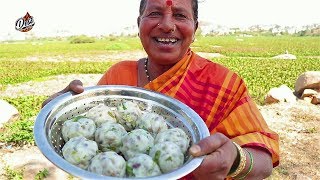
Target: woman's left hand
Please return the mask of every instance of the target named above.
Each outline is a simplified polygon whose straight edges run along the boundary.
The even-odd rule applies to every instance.
[[[203,180],[208,179],[212,180],[215,179],[225,179],[231,168],[237,156],[237,150],[235,146],[230,139],[223,134],[219,133],[215,134],[201,140],[198,144],[191,147],[189,151],[191,155],[195,156],[199,156],[206,155],[203,161],[199,167],[193,172],[195,178]]]

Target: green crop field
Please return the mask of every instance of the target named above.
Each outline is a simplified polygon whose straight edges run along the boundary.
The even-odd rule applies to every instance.
[[[320,37],[298,37],[288,36],[274,37],[270,36],[252,37],[244,37],[224,36],[219,37],[200,37],[195,41],[193,45],[195,50],[200,51],[220,53],[229,57],[262,57],[266,58],[276,56],[274,55],[282,54],[286,51],[299,57],[312,57],[320,55]]]
[[[195,42],[192,45],[192,49],[196,52],[219,53],[226,56],[225,58],[213,58],[212,61],[220,63],[238,73],[245,81],[248,86],[251,95],[257,104],[263,104],[264,95],[273,87],[277,87],[284,84],[293,89],[295,81],[300,74],[306,71],[315,71],[320,69],[320,37],[241,37],[227,36],[225,37],[197,37]],[[43,81],[52,76],[63,74],[87,74],[95,73],[100,74],[106,71],[115,61],[80,61],[76,62],[70,61],[62,61],[56,62],[46,61],[47,58],[57,56],[68,59],[71,57],[84,57],[93,58],[93,57],[110,53],[117,54],[130,51],[142,51],[143,49],[137,37],[109,37],[104,39],[97,39],[92,43],[83,43],[79,44],[71,43],[69,39],[54,39],[27,41],[5,42],[0,43],[0,92],[6,89],[6,86],[13,85],[29,81]],[[20,112],[21,116],[20,120],[13,123],[9,123],[5,125],[4,129],[0,134],[0,141],[10,143],[10,142],[19,144],[29,143],[33,143],[33,128],[34,118],[39,111],[41,103],[48,97],[34,95],[16,98],[6,97],[3,98],[17,107]],[[286,51],[297,56],[297,60],[277,60],[270,58],[276,55],[284,53]],[[30,57],[37,57],[37,61],[29,61]]]
[[[229,57],[271,57],[285,52],[286,50],[290,53],[294,54],[299,57],[309,57],[320,56],[320,37],[295,37],[291,36],[277,37],[266,36],[258,37],[236,37],[232,36],[212,37],[203,37],[201,36],[196,38],[196,40],[192,45],[192,49],[195,51],[209,52],[216,53],[220,53]],[[120,51],[141,50],[143,49],[138,38],[136,37],[120,37],[118,38],[114,37],[112,38],[108,38],[96,40],[94,43],[89,43],[73,44],[66,40],[58,40],[54,39],[50,40],[28,41],[22,41],[6,43],[0,43],[0,61],[4,59],[16,60],[30,56],[55,56],[59,55],[70,56],[76,56],[80,54],[85,55],[95,55],[107,53],[109,51]]]
[[[120,37],[118,38],[106,38],[102,40],[97,40],[93,43],[82,43],[76,44],[70,43],[69,39],[57,40],[58,39],[47,40],[20,41],[7,43],[0,43],[0,61],[4,59],[13,60],[20,60],[29,56],[54,56],[63,55],[68,57],[72,56],[85,55],[96,55],[101,54],[108,53],[108,51],[119,51],[138,50],[142,50],[142,47],[138,38],[136,37]]]

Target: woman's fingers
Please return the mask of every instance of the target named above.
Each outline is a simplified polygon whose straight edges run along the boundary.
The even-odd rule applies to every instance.
[[[224,135],[220,133],[215,134],[202,140],[196,145],[192,146],[190,149],[190,153],[195,156],[206,155],[200,166],[192,173],[199,179],[211,179],[209,180],[218,179],[225,179],[230,169],[236,158],[237,154],[237,150],[231,140]]]
[[[70,82],[68,86],[61,91],[52,95],[46,100],[42,103],[42,108],[48,103],[55,98],[60,95],[70,91],[75,93],[76,94],[82,93],[84,90],[83,83],[79,80],[74,80]]]
[[[63,90],[59,92],[65,93],[71,91],[75,92],[77,94],[82,93],[84,90],[83,83],[79,80],[75,80],[71,81],[67,87]]]
[[[189,150],[190,154],[193,156],[200,156],[212,153],[213,152],[216,150],[229,140],[226,136],[220,133],[217,133],[215,134],[205,138],[198,142],[198,144],[192,146]]]

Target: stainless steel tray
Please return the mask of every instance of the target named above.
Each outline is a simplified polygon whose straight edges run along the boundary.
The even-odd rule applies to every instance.
[[[45,157],[58,167],[74,176],[84,179],[124,179],[113,177],[100,175],[84,170],[73,165],[66,161],[62,156],[61,150],[64,144],[61,133],[61,127],[63,122],[87,111],[91,108],[99,104],[103,103],[109,106],[115,106],[124,100],[128,100],[138,102],[140,108],[146,111],[155,112],[165,117],[167,124],[171,127],[178,127],[184,130],[190,138],[190,145],[194,144],[205,137],[209,136],[209,132],[204,122],[199,115],[186,105],[177,100],[165,95],[155,92],[136,87],[117,85],[107,85],[103,86],[99,86],[87,87],[83,93],[74,96],[72,93],[66,93],[56,98],[47,104],[38,114],[34,127],[34,135],[36,144]],[[200,165],[204,157],[199,157],[195,158],[186,154],[185,162],[183,166],[176,170],[168,173],[152,177],[138,178],[133,179],[178,179],[190,173]]]

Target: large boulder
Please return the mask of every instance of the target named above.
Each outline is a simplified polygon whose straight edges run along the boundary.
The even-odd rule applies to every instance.
[[[301,97],[302,99],[306,97],[311,97],[316,95],[319,94],[318,92],[312,89],[305,89],[302,94]]]
[[[278,55],[271,58],[276,59],[291,60],[295,60],[298,58],[294,55],[290,54],[282,54]]]
[[[18,119],[19,117],[19,113],[17,109],[13,106],[7,102],[3,100],[0,99],[0,128],[3,127],[4,124],[10,121],[13,121]]]
[[[283,54],[281,54],[273,57],[271,58],[276,59],[291,60],[296,60],[297,58],[295,55],[287,53],[289,52],[287,51]]]
[[[302,73],[298,78],[296,81],[295,86],[295,94],[299,96],[301,96],[301,95],[305,89],[312,89],[318,91],[320,90],[320,71],[307,71],[309,72]]]
[[[284,85],[279,86],[281,87],[277,87],[270,89],[270,90],[267,94],[265,98],[265,104],[269,104],[281,102],[295,103],[297,100],[296,96],[293,94],[293,90],[291,90],[288,86]]]

